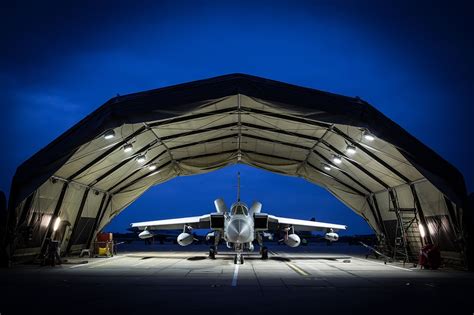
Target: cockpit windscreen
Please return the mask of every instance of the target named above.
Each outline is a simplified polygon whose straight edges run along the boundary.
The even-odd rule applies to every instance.
[[[248,215],[248,209],[247,207],[240,204],[233,206],[231,211],[232,215]]]

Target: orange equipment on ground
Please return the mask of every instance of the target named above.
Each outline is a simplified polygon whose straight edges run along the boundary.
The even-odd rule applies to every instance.
[[[97,234],[96,241],[94,245],[94,253],[99,256],[105,256],[109,257],[113,256],[114,252],[114,250],[113,233],[108,233],[102,232]]]

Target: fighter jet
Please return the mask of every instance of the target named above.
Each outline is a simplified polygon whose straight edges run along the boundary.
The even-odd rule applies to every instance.
[[[214,243],[209,250],[209,258],[215,259],[217,252],[217,246],[222,238],[226,242],[227,247],[235,251],[234,264],[244,264],[243,251],[254,251],[253,241],[257,241],[262,259],[268,259],[268,250],[264,243],[264,238],[272,239],[274,232],[278,235],[283,234],[282,242],[291,247],[296,247],[300,245],[301,240],[296,231],[324,231],[326,240],[333,242],[338,240],[337,230],[346,230],[346,225],[335,224],[280,217],[261,212],[262,208],[262,203],[255,201],[250,208],[240,200],[240,173],[238,173],[237,200],[231,207],[229,211],[223,199],[219,198],[214,201],[216,212],[199,216],[132,223],[130,227],[140,229],[139,238],[144,239],[154,237],[152,230],[166,230],[183,229],[177,238],[177,243],[182,246],[187,246],[193,243],[194,239],[192,233],[192,229],[209,229],[213,231],[207,235],[207,239],[213,239]]]

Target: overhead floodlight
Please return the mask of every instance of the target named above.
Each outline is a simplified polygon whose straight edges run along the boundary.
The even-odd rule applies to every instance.
[[[152,164],[147,168],[151,171],[153,171],[157,169],[157,168],[156,164]]]
[[[332,159],[335,164],[341,164],[342,162],[342,161],[341,157],[337,155],[333,155],[333,159]]]
[[[131,152],[133,149],[133,145],[130,143],[126,144],[125,144],[123,148],[124,152]]]
[[[365,139],[368,141],[372,141],[376,138],[367,130],[364,130],[363,133],[364,140]]]
[[[331,167],[327,164],[323,164],[323,166],[324,170],[329,171],[331,171]]]
[[[144,155],[139,155],[136,159],[138,163],[144,163],[146,160],[146,156]]]
[[[111,139],[115,137],[115,131],[113,130],[108,130],[106,133],[105,131],[104,138],[108,140],[109,139]]]
[[[54,223],[53,227],[53,231],[56,232],[58,229],[61,221],[60,217],[57,217]]]
[[[419,228],[420,235],[423,239],[426,235],[426,233],[423,225],[421,223],[418,225]]]
[[[349,155],[352,155],[356,153],[356,147],[352,145],[347,145],[346,149],[346,153]]]

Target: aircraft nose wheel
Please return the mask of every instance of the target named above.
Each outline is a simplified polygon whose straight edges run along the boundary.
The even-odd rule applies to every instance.
[[[265,260],[269,259],[268,258],[268,250],[266,246],[263,246],[261,250],[262,259]]]
[[[242,254],[241,253],[237,253],[234,257],[234,264],[244,264],[244,258]]]

